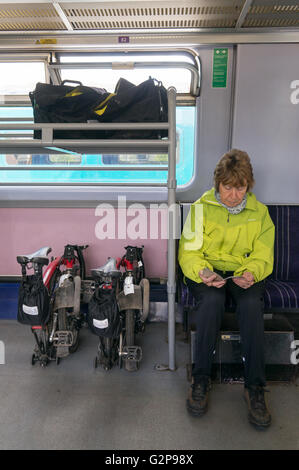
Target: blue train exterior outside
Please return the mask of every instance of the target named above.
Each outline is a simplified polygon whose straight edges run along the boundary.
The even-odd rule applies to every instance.
[[[167,177],[167,155],[163,154],[159,155],[138,154],[132,155],[121,154],[115,155],[103,154],[87,155],[61,151],[61,154],[44,154],[16,155],[0,154],[0,167],[20,167],[16,170],[0,170],[1,181],[5,183],[78,183],[119,183],[124,182],[133,183],[166,183]],[[176,117],[177,121],[177,164],[176,168],[177,184],[181,186],[188,184],[192,177],[193,173],[194,149],[195,107],[177,107]],[[0,116],[2,122],[7,118],[15,118],[15,124],[18,118],[33,118],[32,107],[1,107]],[[101,168],[112,165],[122,167],[146,165],[148,171],[125,170],[101,171]],[[48,171],[39,169],[34,170],[34,166],[43,166],[49,166],[56,165],[69,167],[69,169],[56,171],[52,169]],[[0,139],[5,138],[16,131],[0,131]],[[149,169],[154,166],[165,167],[165,171],[156,171]],[[82,170],[71,170],[73,165],[82,166]],[[23,139],[27,133],[30,138],[32,131],[22,131]],[[20,165],[30,165],[30,169],[21,170]],[[88,170],[89,166],[98,166],[99,170]],[[1,137],[1,133],[7,136]]]

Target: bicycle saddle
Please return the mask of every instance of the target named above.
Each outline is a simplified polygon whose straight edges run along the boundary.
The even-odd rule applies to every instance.
[[[44,264],[48,264],[49,260],[47,256],[52,250],[52,248],[50,247],[42,247],[42,248],[33,253],[25,255],[21,255],[17,256],[17,259],[18,263],[27,263],[32,262]]]
[[[107,275],[105,276],[117,277],[121,275],[121,273],[116,267],[116,262],[115,258],[109,258],[105,264],[98,268],[92,269],[91,270],[92,275],[95,277],[101,277]]]

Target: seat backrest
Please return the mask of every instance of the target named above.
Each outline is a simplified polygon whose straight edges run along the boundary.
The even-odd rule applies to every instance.
[[[274,268],[270,278],[277,280],[286,281],[299,280],[299,205],[280,205],[268,205],[269,213],[275,226]],[[190,203],[181,204],[181,215],[182,229],[191,205]]]
[[[270,277],[275,280],[290,281],[299,279],[299,205],[269,205],[268,207],[270,215],[275,226],[275,239],[274,262],[274,267],[273,272]]]

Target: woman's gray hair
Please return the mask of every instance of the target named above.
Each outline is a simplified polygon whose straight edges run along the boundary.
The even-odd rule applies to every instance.
[[[225,185],[229,184],[235,187],[243,186],[247,185],[247,191],[251,190],[254,184],[254,179],[252,166],[248,154],[244,151],[233,149],[226,153],[225,153],[219,161],[214,171],[214,182],[215,188],[218,193],[219,189],[219,184],[221,183]]]

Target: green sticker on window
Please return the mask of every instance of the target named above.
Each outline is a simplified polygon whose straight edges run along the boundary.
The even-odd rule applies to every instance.
[[[228,48],[215,48],[213,56],[213,69],[212,88],[226,88],[227,84],[227,75],[228,53]]]

